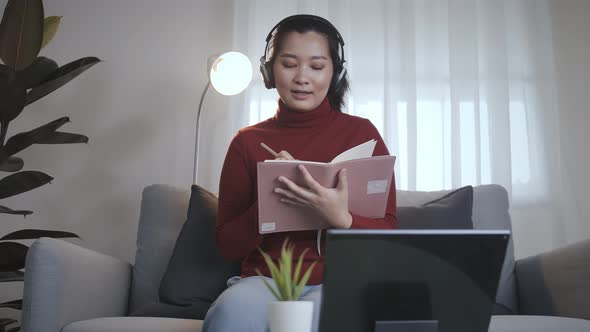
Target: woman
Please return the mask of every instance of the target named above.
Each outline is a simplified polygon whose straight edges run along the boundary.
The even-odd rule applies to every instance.
[[[295,246],[295,258],[307,247],[303,271],[316,260],[317,264],[300,299],[314,301],[313,331],[318,329],[323,265],[321,232],[309,231],[277,233],[261,235],[258,231],[258,224],[256,163],[271,158],[268,151],[261,147],[259,143],[266,143],[279,153],[277,158],[328,162],[341,152],[371,139],[378,140],[373,155],[390,155],[379,133],[369,120],[341,113],[348,84],[344,66],[343,41],[335,27],[323,18],[310,15],[295,15],[282,20],[269,33],[265,54],[261,59],[261,72],[267,88],[276,88],[280,98],[275,116],[258,124],[241,129],[233,139],[228,150],[221,175],[217,224],[217,240],[223,255],[232,260],[242,259],[241,275],[231,278],[226,289],[211,307],[204,322],[203,331],[264,331],[268,330],[267,315],[267,304],[275,299],[256,274],[256,268],[267,276],[271,276],[257,247],[277,259],[283,242],[288,237]],[[339,171],[337,188],[326,188],[314,181],[305,168],[300,171],[308,178],[307,186],[301,188],[288,179],[280,177],[287,189],[275,189],[282,202],[313,211],[334,228],[394,228],[397,222],[394,184],[391,189],[385,217],[381,219],[371,219],[351,214],[348,210],[348,191],[345,169]],[[320,245],[316,248],[317,239],[321,239]],[[269,45],[271,49],[270,56],[267,60]]]

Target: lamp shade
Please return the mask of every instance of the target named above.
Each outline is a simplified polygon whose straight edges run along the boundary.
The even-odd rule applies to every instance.
[[[252,78],[252,65],[249,59],[243,54],[239,52],[227,52],[218,57],[214,62],[210,71],[210,77],[211,83],[215,90],[224,95],[234,95],[243,91],[249,84]]]

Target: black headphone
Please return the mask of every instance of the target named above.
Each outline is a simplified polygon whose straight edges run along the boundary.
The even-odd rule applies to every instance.
[[[290,16],[282,20],[273,27],[266,38],[266,44],[264,54],[260,59],[260,69],[266,89],[270,89],[275,87],[272,71],[272,64],[267,60],[267,56],[269,47],[269,43],[274,33],[278,28],[278,27],[287,23],[302,19],[314,20],[315,21],[321,23],[334,33],[340,46],[340,53],[337,58],[337,63],[334,64],[334,71],[330,88],[332,90],[336,90],[342,82],[346,74],[346,70],[344,66],[345,61],[344,56],[344,41],[338,30],[327,20],[321,17],[313,15],[307,15],[296,15]]]

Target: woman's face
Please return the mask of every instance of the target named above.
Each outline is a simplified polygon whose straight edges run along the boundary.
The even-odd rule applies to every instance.
[[[275,58],[273,68],[274,82],[279,95],[283,102],[292,110],[303,112],[310,111],[318,107],[325,98],[329,89],[333,73],[333,65],[330,55],[328,41],[325,36],[313,31],[303,33],[295,32],[288,32],[282,42],[279,53]]]

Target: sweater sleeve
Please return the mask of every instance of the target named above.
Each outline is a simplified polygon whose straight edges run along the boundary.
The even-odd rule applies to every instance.
[[[351,228],[358,229],[391,229],[397,227],[396,197],[395,174],[392,175],[392,183],[390,187],[389,197],[384,218],[369,218],[356,215],[351,213],[353,218]],[[369,124],[368,129],[370,137],[378,140],[374,150],[373,156],[386,155],[390,155],[390,154],[381,136],[378,131],[368,119]]]
[[[235,260],[246,256],[256,249],[262,241],[262,235],[258,233],[258,210],[254,187],[254,180],[249,171],[243,148],[241,148],[238,135],[232,141],[228,150],[221,173],[219,191],[219,198],[216,229],[216,239],[222,253],[227,259]]]

